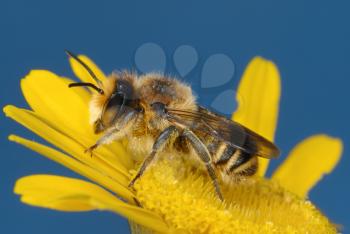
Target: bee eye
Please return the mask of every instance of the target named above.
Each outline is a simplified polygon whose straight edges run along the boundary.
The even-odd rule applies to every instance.
[[[113,93],[109,100],[108,104],[107,105],[107,109],[114,108],[118,107],[118,108],[123,104],[124,100],[124,96],[123,94],[119,92],[114,92],[116,93]]]
[[[133,89],[130,83],[127,82],[129,81],[123,80],[118,80],[117,83],[116,89],[116,93],[120,93],[123,94],[126,99],[132,99],[133,93]]]

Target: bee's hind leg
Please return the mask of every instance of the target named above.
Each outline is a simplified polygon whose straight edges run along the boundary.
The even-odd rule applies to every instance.
[[[145,158],[141,166],[136,175],[131,181],[128,187],[132,187],[137,180],[138,179],[142,176],[145,171],[153,160],[158,152],[160,152],[169,141],[178,135],[178,129],[174,126],[169,126],[158,136],[153,145],[151,153]]]
[[[183,132],[183,136],[188,140],[195,151],[199,157],[205,164],[208,173],[212,181],[215,188],[215,190],[220,200],[223,201],[223,196],[221,192],[215,172],[211,162],[211,156],[207,148],[204,144],[191,130],[185,129]]]

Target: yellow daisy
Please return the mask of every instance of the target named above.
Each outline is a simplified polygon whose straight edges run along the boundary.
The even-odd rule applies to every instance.
[[[315,135],[298,144],[292,151],[285,161],[275,172],[271,178],[263,178],[268,165],[268,160],[260,159],[259,175],[234,186],[223,188],[225,201],[221,202],[215,193],[209,178],[186,163],[170,155],[156,162],[135,185],[135,191],[128,190],[127,186],[137,168],[124,146],[125,142],[116,142],[99,147],[94,153],[94,157],[84,154],[84,150],[95,143],[98,137],[93,132],[89,122],[88,103],[91,95],[86,89],[69,89],[67,85],[73,81],[44,70],[32,70],[21,82],[22,91],[32,110],[28,110],[9,105],[4,108],[5,114],[46,140],[51,147],[11,134],[9,139],[25,146],[67,167],[90,180],[91,182],[54,175],[32,175],[21,178],[17,181],[14,189],[15,193],[20,195],[23,202],[32,205],[63,211],[75,211],[108,210],[119,214],[129,219],[132,233],[145,233],[151,231],[158,233],[336,233],[336,228],[307,198],[308,192],[324,175],[331,172],[339,160],[342,152],[342,141],[325,135]],[[280,80],[278,71],[274,63],[257,56],[249,63],[238,88],[238,98],[239,108],[233,116],[234,120],[239,122],[273,141],[277,122],[280,93]],[[83,82],[94,82],[85,69],[74,60],[70,60],[73,71]],[[107,79],[104,73],[86,56],[79,56],[101,80]]]

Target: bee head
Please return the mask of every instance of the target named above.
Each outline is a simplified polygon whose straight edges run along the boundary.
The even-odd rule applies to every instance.
[[[99,133],[102,132],[108,128],[113,126],[131,112],[134,112],[138,110],[139,103],[135,95],[133,84],[133,76],[127,73],[120,74],[114,74],[106,80],[103,84],[104,90],[104,94],[97,93],[93,95],[90,105],[91,122],[92,121],[95,133]]]
[[[67,50],[66,53],[84,67],[95,81],[97,85],[90,83],[81,82],[69,84],[69,87],[79,87],[83,86],[92,88],[96,92],[92,95],[92,99],[90,103],[90,121],[93,126],[93,129],[96,134],[102,132],[111,127],[118,121],[131,112],[139,111],[139,101],[135,98],[134,85],[135,75],[126,72],[113,74],[103,82],[99,79],[87,65],[75,55]]]

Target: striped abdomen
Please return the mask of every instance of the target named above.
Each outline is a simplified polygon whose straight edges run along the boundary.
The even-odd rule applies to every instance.
[[[250,176],[256,173],[258,165],[257,162],[257,158],[255,155],[247,153],[239,149],[233,147],[222,142],[215,141],[208,144],[208,149],[211,154],[213,163],[216,167],[220,169],[220,171],[224,172],[228,175],[246,176]]]

